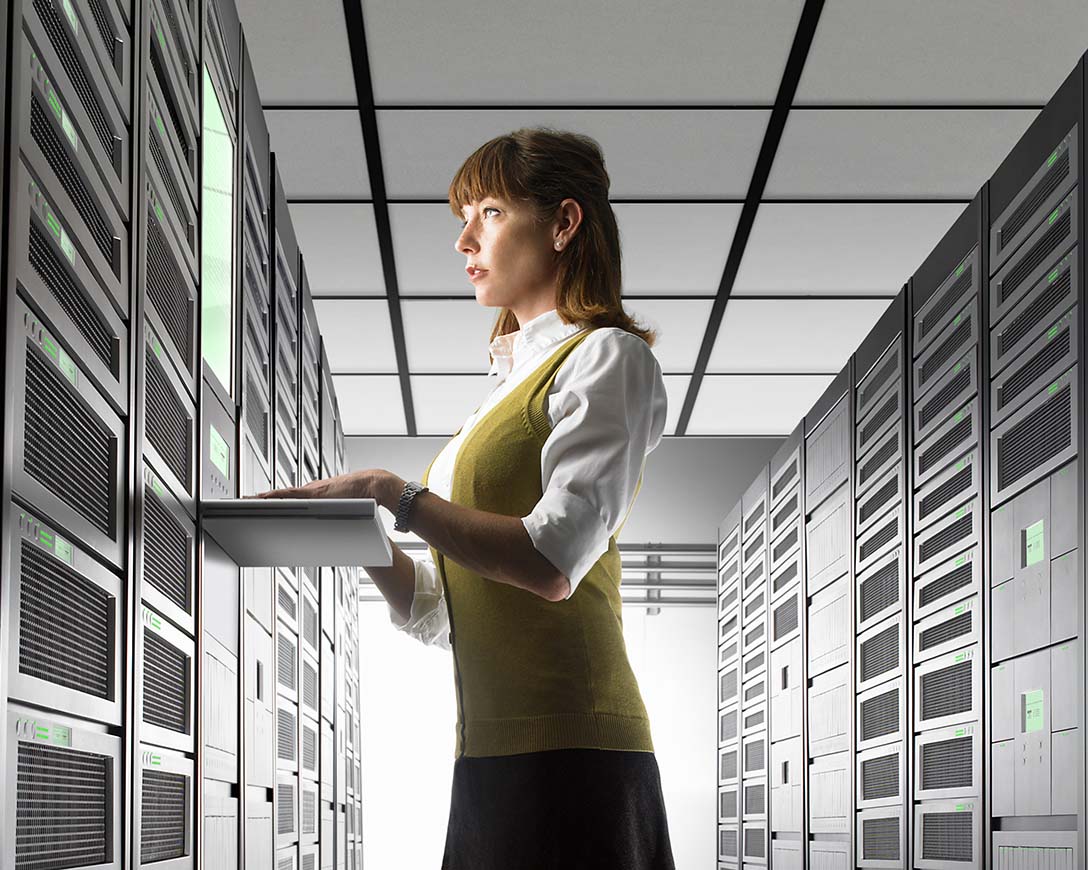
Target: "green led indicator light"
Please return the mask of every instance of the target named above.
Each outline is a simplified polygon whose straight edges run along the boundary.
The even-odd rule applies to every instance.
[[[79,32],[79,23],[77,15],[71,0],[63,0],[62,4],[71,28],[74,34],[78,36]]]
[[[154,492],[160,497],[164,497],[165,493],[164,489],[161,483],[156,479],[152,478],[150,481],[151,486]]]
[[[47,92],[47,101],[59,121],[64,115],[64,110],[60,103],[59,98],[47,80],[45,84]]]
[[[1057,333],[1059,329],[1059,326],[1055,325],[1048,330],[1047,335],[1047,340],[1052,339]]]
[[[161,756],[157,754],[152,754],[150,757],[150,764],[154,766],[161,766]]]
[[[964,564],[967,560],[967,555],[960,556],[955,562],[953,566],[958,567]]]
[[[1055,209],[1051,214],[1048,219],[1048,225],[1053,223],[1056,219],[1061,209],[1060,205],[1059,208]]]
[[[152,346],[155,353],[157,357],[162,358],[163,351],[161,345],[157,339],[158,338],[152,338]]]
[[[161,135],[165,137],[167,135],[165,126],[161,116],[162,115],[156,114],[156,123],[158,128]]]
[[[954,415],[953,421],[956,423],[960,422],[964,416],[964,411],[961,410]]]
[[[953,374],[957,374],[961,369],[962,368],[962,364],[963,363],[959,362],[954,365],[953,370]]]
[[[964,458],[957,463],[954,470],[961,470],[966,467],[967,462],[967,458]]]
[[[151,626],[157,630],[161,630],[162,627],[161,620],[159,617],[152,615],[151,620]]]
[[[39,541],[45,548],[52,549],[54,545],[53,535],[47,531],[41,530],[39,533]]]
[[[49,228],[58,239],[61,239],[62,228],[59,222],[50,210],[46,210],[45,215],[46,223]]]
[[[966,659],[967,655],[966,653],[960,653],[954,657],[954,662],[959,663]]]
[[[951,325],[955,326],[959,324],[962,318],[962,314],[957,314],[953,320]]]
[[[156,216],[160,223],[165,223],[164,213],[161,207],[158,202],[154,202],[154,209]]]
[[[162,29],[157,24],[156,26],[157,37],[161,47],[165,52],[166,48],[166,41]]]
[[[1059,382],[1053,382],[1048,388],[1048,395],[1052,395],[1058,390],[1060,385]]]
[[[965,735],[965,729],[961,728],[957,729],[956,728],[955,735],[957,737],[961,737]]]
[[[954,611],[954,615],[961,615],[966,609],[966,603],[957,607]]]
[[[955,277],[959,277],[964,271],[967,265],[966,260],[964,263],[960,264],[960,266],[956,269],[955,273]]]
[[[1056,149],[1049,157],[1047,160],[1046,165],[1049,168],[1054,163],[1057,158],[1060,149]]]
[[[966,515],[967,511],[967,507],[965,506],[959,509],[954,516],[958,519]]]
[[[47,353],[55,359],[58,357],[58,348],[49,335],[43,334],[42,339],[42,347]]]
[[[1059,273],[1060,269],[1056,269],[1048,275],[1048,282],[1051,283],[1056,279]]]
[[[35,739],[46,741],[49,741],[50,731],[48,727],[39,726],[35,726]]]

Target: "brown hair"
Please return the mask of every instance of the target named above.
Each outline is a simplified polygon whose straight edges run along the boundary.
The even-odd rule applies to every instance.
[[[583,211],[583,221],[563,252],[557,254],[557,312],[564,323],[585,322],[594,327],[618,327],[643,339],[652,347],[657,333],[636,323],[622,308],[621,249],[618,225],[608,197],[610,182],[600,145],[589,136],[542,127],[519,129],[488,141],[469,156],[455,174],[449,188],[449,203],[454,216],[463,220],[462,206],[489,196],[527,203],[539,223],[552,219],[564,198],[576,199]],[[518,330],[518,323],[511,310],[501,309],[492,331],[491,339]]]

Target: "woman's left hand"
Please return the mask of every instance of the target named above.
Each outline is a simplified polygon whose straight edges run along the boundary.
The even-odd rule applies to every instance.
[[[386,508],[397,504],[405,481],[385,469],[370,469],[343,474],[330,478],[313,481],[301,487],[279,489],[257,494],[257,498],[319,498],[342,499],[369,498],[373,499]]]

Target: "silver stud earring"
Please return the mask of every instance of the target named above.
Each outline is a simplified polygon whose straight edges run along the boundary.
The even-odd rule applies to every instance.
[[[556,244],[556,249],[559,250],[560,250],[562,246],[560,242],[557,241]]]

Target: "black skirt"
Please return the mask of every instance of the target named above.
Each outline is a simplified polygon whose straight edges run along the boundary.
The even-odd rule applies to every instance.
[[[653,753],[576,748],[496,757],[462,757],[455,760],[450,814],[442,870],[674,870],[658,764]]]

